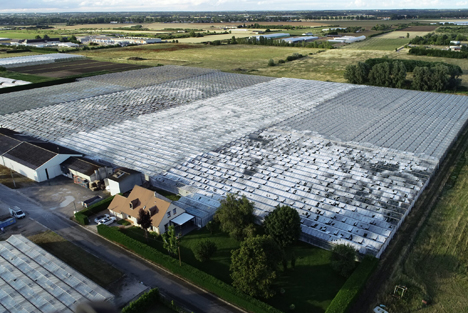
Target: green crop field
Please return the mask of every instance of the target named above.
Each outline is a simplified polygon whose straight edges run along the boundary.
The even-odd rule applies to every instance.
[[[445,191],[421,231],[414,246],[407,257],[397,269],[395,275],[391,277],[389,289],[381,294],[379,300],[390,308],[390,312],[419,312],[424,313],[435,312],[466,312],[468,307],[468,172],[468,166],[464,160],[462,171],[458,174],[452,174],[452,179],[457,179],[453,188]],[[395,299],[388,294],[393,293],[393,289],[396,284],[405,285],[408,289],[408,293],[400,300]],[[428,301],[430,305],[422,306],[422,300]],[[464,152],[467,158],[468,153]]]

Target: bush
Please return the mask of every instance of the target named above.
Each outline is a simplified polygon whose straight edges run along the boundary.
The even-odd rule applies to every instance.
[[[330,264],[334,271],[345,277],[348,277],[354,269],[356,265],[355,263],[356,254],[356,250],[352,246],[344,244],[340,244],[334,246],[332,250],[331,260]]]
[[[285,60],[281,59],[277,62],[280,64],[285,63]]]
[[[196,268],[184,263],[179,267],[179,261],[149,246],[131,238],[122,233],[115,227],[111,227],[104,225],[98,225],[97,229],[99,234],[108,239],[118,243],[144,258],[164,267],[176,275],[178,275],[207,290],[215,294],[219,297],[240,307],[252,312],[268,312],[279,313],[280,311],[256,299],[242,293],[238,291],[233,287]]]
[[[76,213],[75,214],[75,218],[79,224],[84,225],[88,225],[89,223],[89,218],[85,214],[78,212]]]
[[[0,71],[4,72],[4,71],[8,70],[4,67],[0,66]]]
[[[159,302],[160,298],[160,294],[158,288],[154,288],[144,294],[136,300],[131,302],[125,307],[122,309],[121,313],[137,313],[144,312]]]
[[[118,220],[117,223],[124,226],[128,226],[132,224],[128,221],[124,219],[120,219],[122,220]]]
[[[209,260],[217,250],[217,246],[216,245],[213,241],[209,240],[201,240],[195,248],[194,251],[195,258],[201,262],[204,262]]]
[[[378,263],[378,259],[368,256],[366,256],[362,262],[348,279],[337,294],[328,307],[325,313],[344,313],[348,310],[355,300],[365,285],[368,279],[373,272],[376,267]]]
[[[268,62],[268,66],[275,66],[275,63],[273,59],[270,59]]]
[[[89,219],[85,220],[80,216],[82,215],[88,218],[89,217],[104,210],[108,208],[110,204],[114,197],[115,196],[111,196],[111,197],[106,198],[92,205],[87,208],[76,213],[75,214],[75,218],[78,222],[79,223],[83,225],[88,225],[89,223]]]

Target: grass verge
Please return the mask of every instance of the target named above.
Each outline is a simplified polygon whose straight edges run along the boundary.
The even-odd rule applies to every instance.
[[[52,231],[47,231],[45,232],[28,237],[28,239],[32,241],[48,252],[52,254],[85,276],[104,288],[106,288],[113,283],[122,277],[124,274],[109,264],[90,254]]]

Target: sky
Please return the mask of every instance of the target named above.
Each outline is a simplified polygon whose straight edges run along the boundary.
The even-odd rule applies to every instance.
[[[375,9],[468,9],[468,0],[331,0],[327,1],[321,0],[0,0],[0,13],[71,12],[106,12],[129,11],[232,11],[255,10],[325,10],[330,9],[334,10]]]

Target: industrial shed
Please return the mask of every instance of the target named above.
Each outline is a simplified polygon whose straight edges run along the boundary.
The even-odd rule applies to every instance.
[[[0,311],[15,313],[72,313],[77,305],[82,302],[95,301],[104,301],[113,302],[114,296],[110,293],[82,275],[69,266],[21,235],[12,235],[5,241],[0,241]]]
[[[72,156],[82,156],[82,154],[73,150],[54,144],[49,143],[27,137],[23,137],[18,133],[3,129],[0,129],[0,149],[2,165],[23,175],[35,181],[40,182],[53,178],[62,174],[60,164]]]

